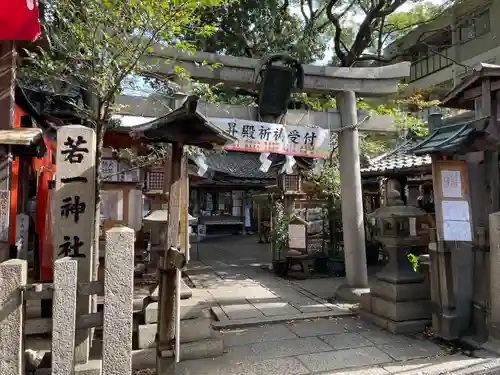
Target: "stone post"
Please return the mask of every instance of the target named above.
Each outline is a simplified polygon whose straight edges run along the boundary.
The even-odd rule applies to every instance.
[[[491,327],[490,331],[496,336],[500,333],[500,212],[496,212],[489,215],[489,221],[490,269],[490,319],[489,324]]]
[[[73,375],[75,363],[75,333],[77,294],[78,264],[78,259],[66,257],[54,261],[54,284],[53,304],[52,349],[52,375]]]
[[[54,206],[55,224],[53,228],[53,260],[67,256],[80,258],[78,264],[78,282],[88,282],[92,280],[94,257],[95,227],[95,191],[96,135],[94,130],[80,125],[70,125],[61,127],[57,131],[57,170],[54,197]],[[76,331],[75,363],[79,364],[88,362],[90,345],[89,335],[90,329]],[[89,314],[91,310],[91,296],[81,296],[77,302],[77,314]]]
[[[106,232],[104,294],[103,342],[103,356],[102,375],[115,375],[130,374],[132,370],[132,362],[133,300],[134,256],[134,246],[135,234],[134,230],[126,227],[113,227]]]
[[[23,306],[23,298],[21,288],[27,283],[27,262],[23,260],[14,259],[0,263],[0,374],[5,375],[20,375],[24,374],[23,319],[24,319]]]
[[[348,288],[367,288],[368,284],[365,248],[365,236],[360,169],[359,140],[359,134],[356,125],[358,124],[355,92],[348,91],[337,93],[337,106],[340,112],[342,125],[343,128],[350,127],[340,132],[339,137],[340,165],[343,231],[346,273]]]

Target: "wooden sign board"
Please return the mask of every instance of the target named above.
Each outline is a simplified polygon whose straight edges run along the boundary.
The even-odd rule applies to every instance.
[[[17,249],[17,257],[20,259],[27,260],[28,256],[28,251],[29,229],[29,216],[25,214],[21,213],[16,216],[16,235],[15,242]]]
[[[10,190],[0,190],[0,241],[9,241],[10,214]]]
[[[469,242],[473,240],[472,220],[470,210],[470,197],[468,184],[467,167],[466,161],[456,160],[449,161],[433,161],[433,170],[435,206],[438,239],[445,241],[462,241]]]
[[[292,249],[307,250],[307,222],[304,221],[298,218],[295,218],[290,221],[288,228],[288,236],[289,248]]]

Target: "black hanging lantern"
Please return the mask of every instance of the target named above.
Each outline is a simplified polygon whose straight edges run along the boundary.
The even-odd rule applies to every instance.
[[[279,116],[286,112],[290,101],[292,90],[295,80],[295,70],[291,68],[283,66],[271,66],[273,65],[267,67],[263,73],[260,87],[259,108],[261,115],[272,115]]]
[[[266,115],[278,116],[286,114],[291,97],[294,86],[302,89],[303,83],[303,72],[302,65],[294,58],[287,55],[279,54],[268,57],[262,64],[260,72],[261,79],[259,97],[259,112],[260,116],[268,116]],[[286,65],[273,65],[272,62],[282,61]]]

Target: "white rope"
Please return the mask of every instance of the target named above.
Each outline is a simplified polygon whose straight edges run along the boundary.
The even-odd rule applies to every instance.
[[[361,121],[356,124],[338,128],[334,130],[335,133],[339,133],[345,131],[352,131],[359,128],[361,125],[369,119],[371,118],[371,115],[366,115]]]

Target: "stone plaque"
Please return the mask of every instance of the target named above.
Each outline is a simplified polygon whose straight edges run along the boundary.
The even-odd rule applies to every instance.
[[[93,257],[95,234],[95,181],[96,165],[95,161],[96,145],[96,136],[93,129],[79,125],[70,125],[61,127],[57,131],[57,152],[56,161],[57,165],[56,182],[54,194],[53,257],[54,261],[64,257],[78,258],[78,282],[88,282],[92,280]],[[89,356],[89,330],[76,331],[75,338],[75,363],[87,363]],[[77,303],[77,314],[87,314],[91,312],[90,296],[79,296]]]
[[[298,249],[307,250],[307,228],[305,224],[290,224],[288,229],[289,241],[289,248],[294,249]]]
[[[80,125],[70,125],[59,128],[57,134],[57,167],[55,197],[55,225],[53,229],[54,245],[54,260],[67,256],[85,258],[90,268],[94,236],[95,190],[95,162],[96,140],[95,132],[91,129]]]
[[[27,260],[28,250],[29,226],[29,216],[25,214],[21,213],[16,216],[16,237],[15,242],[17,249],[17,257],[20,259]]]
[[[6,190],[0,190],[0,241],[9,241],[10,213],[10,191]]]

